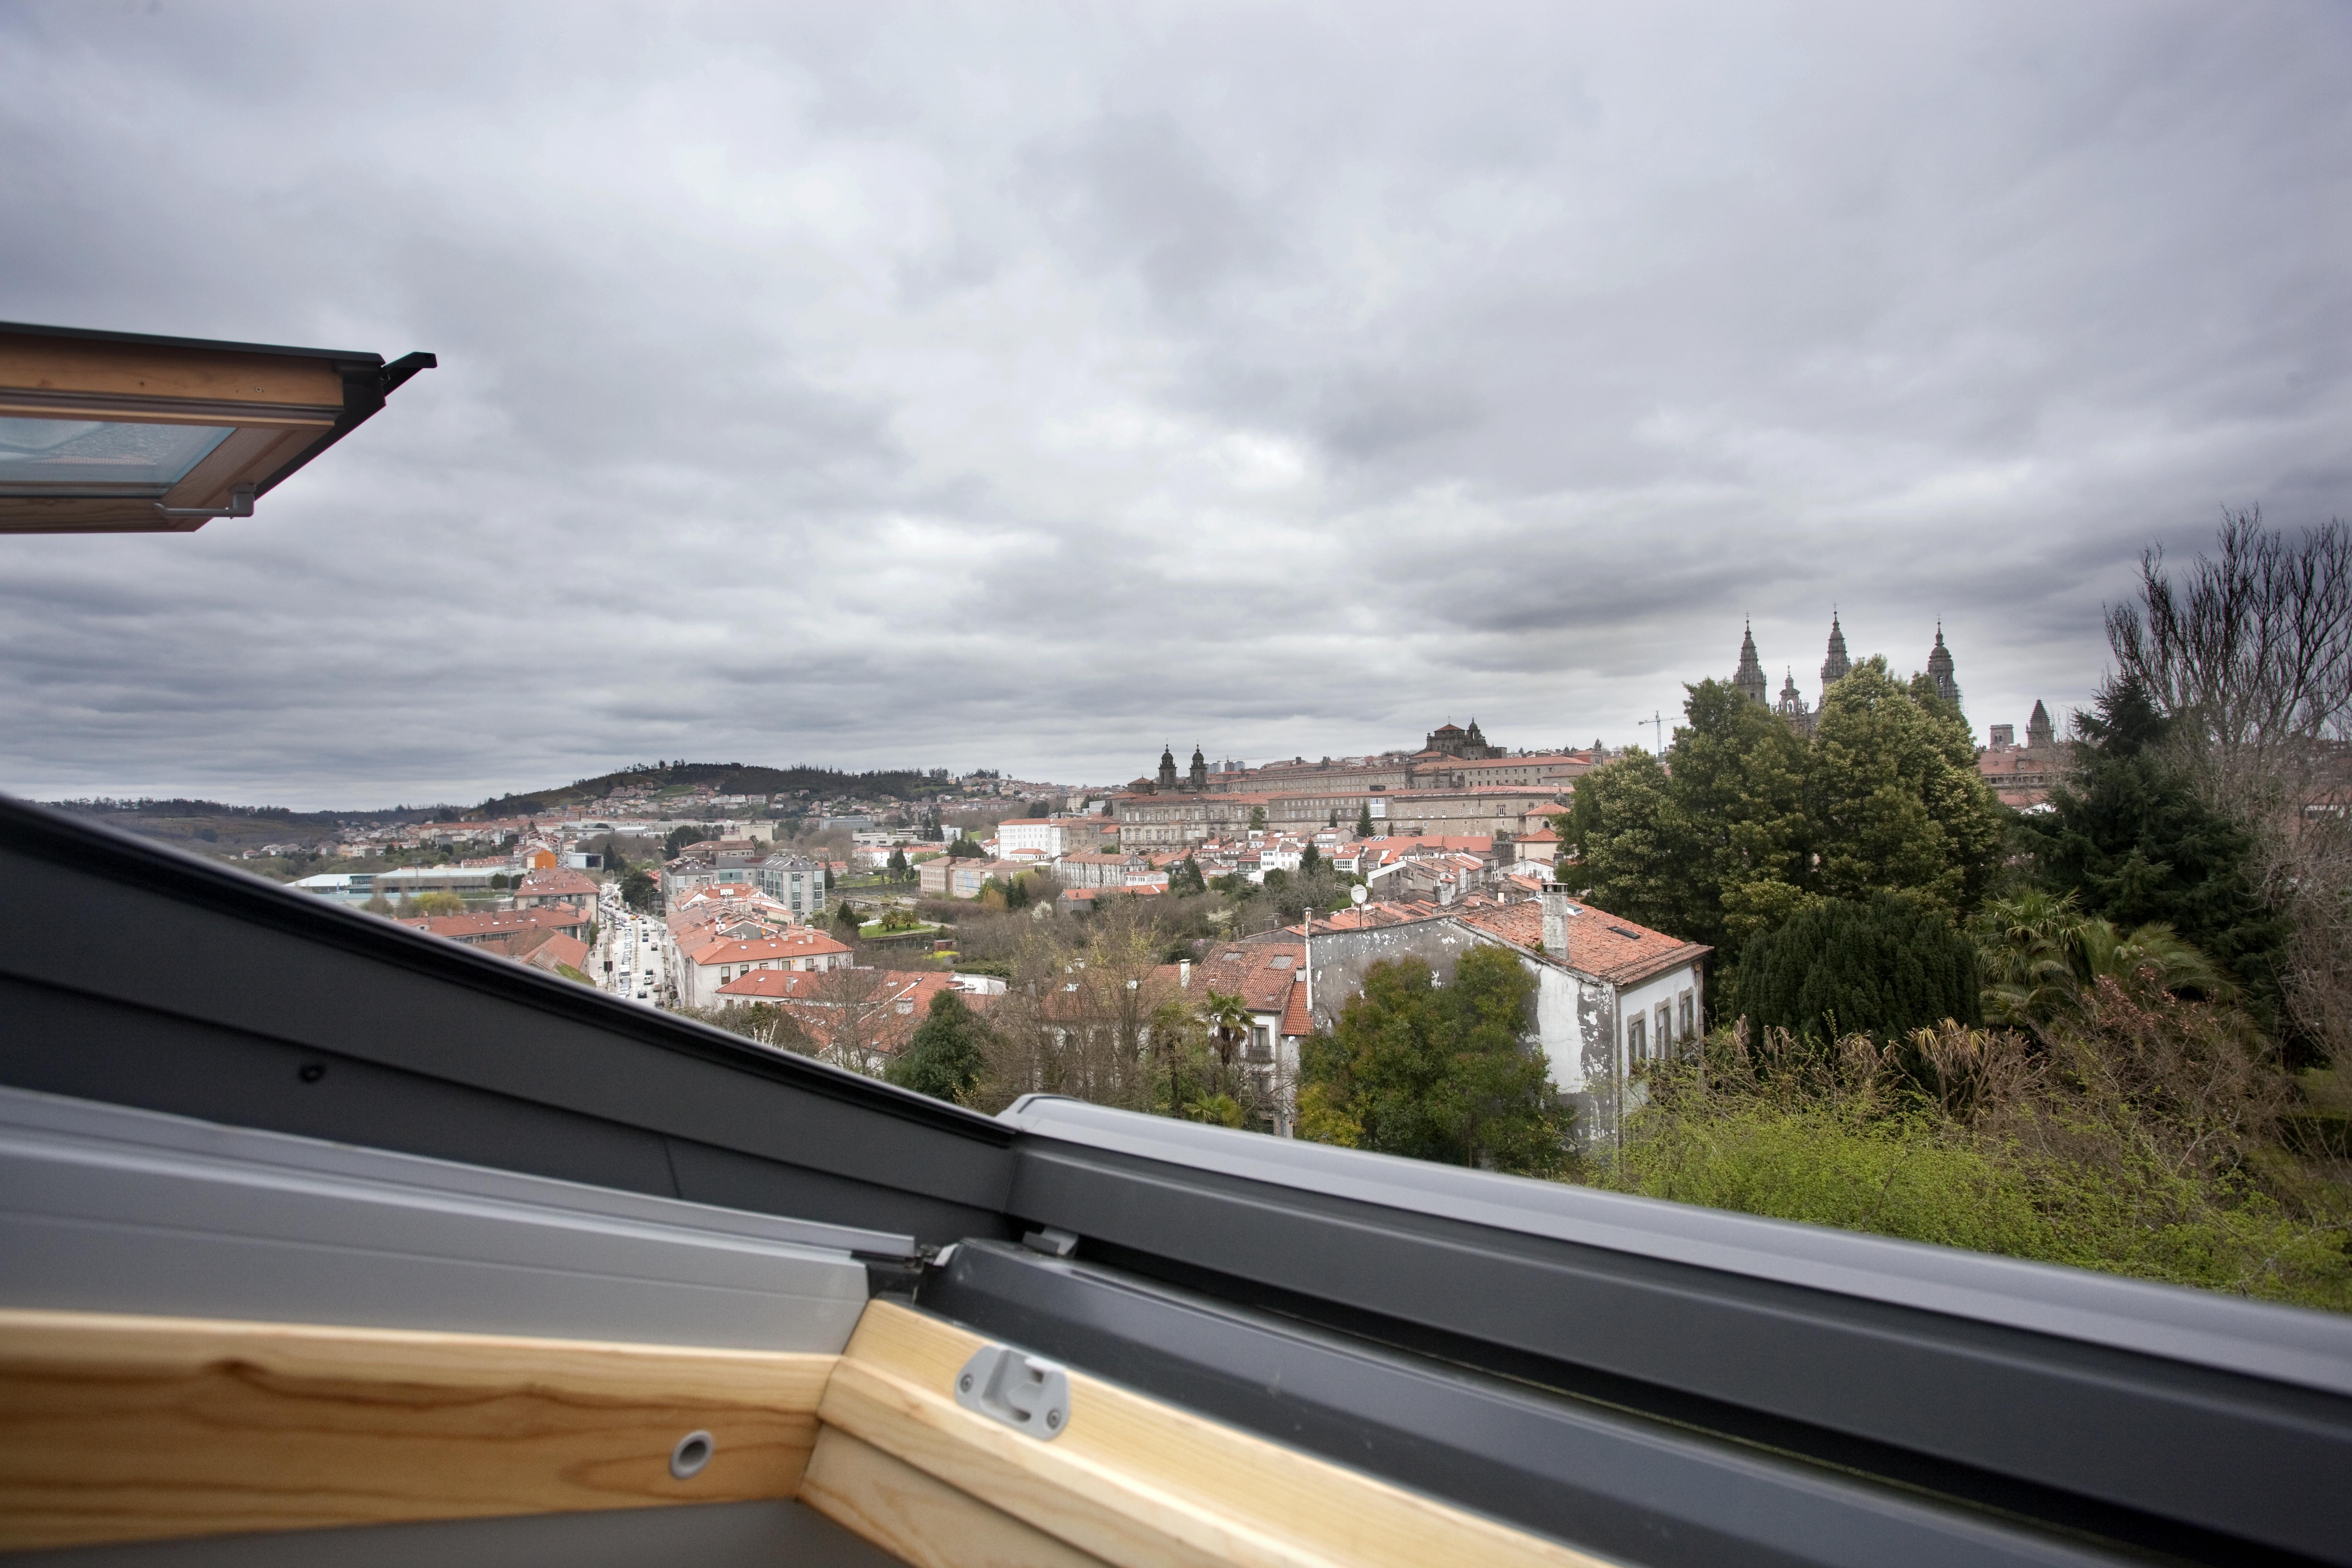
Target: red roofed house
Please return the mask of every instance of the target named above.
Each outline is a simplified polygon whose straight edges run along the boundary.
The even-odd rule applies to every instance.
[[[1573,899],[1560,885],[1546,882],[1538,899],[1501,906],[1485,901],[1444,910],[1430,904],[1372,904],[1314,921],[1311,934],[1313,1023],[1318,1028],[1330,1028],[1373,963],[1413,955],[1444,974],[1472,944],[1496,943],[1511,947],[1537,983],[1535,1026],[1528,1044],[1543,1052],[1552,1090],[1575,1107],[1580,1138],[1603,1136],[1615,1126],[1620,1107],[1639,1107],[1647,1064],[1685,1053],[1706,1026],[1702,1008],[1704,965],[1712,949],[1639,926]],[[1252,940],[1281,943],[1299,939],[1299,927]]]
[[[407,919],[394,922],[472,946],[501,946],[513,937],[550,930],[583,941],[592,921],[588,913],[566,904],[552,904],[534,909]]]
[[[508,939],[502,947],[507,955],[523,963],[584,984],[593,984],[587,973],[591,953],[586,942],[559,931],[545,929]]]
[[[1240,1065],[1256,1079],[1261,1091],[1277,1108],[1272,1131],[1279,1136],[1292,1136],[1300,1038],[1313,1032],[1303,941],[1266,940],[1213,945],[1203,961],[1161,967],[1162,977],[1172,977],[1188,1004],[1204,1009],[1212,994],[1239,997],[1250,1018],[1249,1032],[1239,1047]]]
[[[821,1058],[853,1070],[872,1073],[906,1045],[939,992],[957,988],[954,975],[942,972],[898,972],[845,965],[822,971],[757,969],[719,986],[714,1000],[719,1006],[779,1005],[793,1016]],[[968,1005],[985,1005],[982,998],[967,996]]]
[[[596,879],[576,870],[559,868],[527,872],[513,888],[512,897],[516,909],[527,909],[561,903],[593,910],[598,901],[601,889]]]
[[[720,938],[694,948],[681,939],[676,969],[678,1003],[685,1007],[714,1006],[720,987],[757,970],[821,971],[849,963],[854,952],[848,945],[814,927],[796,927],[773,936],[738,940]]]

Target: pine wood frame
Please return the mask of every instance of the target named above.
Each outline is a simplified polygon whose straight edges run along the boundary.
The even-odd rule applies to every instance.
[[[1512,1568],[1599,1568],[1587,1554],[1074,1372],[1069,1428],[1053,1443],[1024,1436],[954,1404],[950,1384],[981,1337],[905,1305],[872,1301],[842,1356],[70,1312],[0,1310],[0,1551],[326,1526],[795,1497],[903,1560],[932,1568],[1023,1563],[1130,1568],[1410,1568],[1470,1563]],[[717,1439],[709,1468],[686,1481],[668,1473],[673,1446],[698,1428]]]

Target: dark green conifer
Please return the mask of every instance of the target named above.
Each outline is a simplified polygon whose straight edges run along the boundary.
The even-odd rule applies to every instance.
[[[1756,1030],[1775,1026],[1822,1042],[1849,1033],[1866,1033],[1885,1042],[1949,1019],[1971,1026],[1980,1023],[1979,985],[1975,946],[1938,910],[1914,899],[1882,893],[1864,903],[1824,900],[1801,911],[1780,927],[1748,942],[1728,983],[1730,1007]]]

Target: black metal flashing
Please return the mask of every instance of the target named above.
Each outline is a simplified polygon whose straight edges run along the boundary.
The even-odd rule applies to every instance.
[[[214,351],[335,361],[382,367],[385,363],[381,355],[367,352],[324,349],[109,331],[0,321],[0,333],[15,334],[178,350]]]
[[[993,1120],[700,1026],[54,811],[0,796],[0,1081],[37,1089],[740,1207],[912,1234],[932,1245],[970,1234],[1002,1234],[1014,1131]]]

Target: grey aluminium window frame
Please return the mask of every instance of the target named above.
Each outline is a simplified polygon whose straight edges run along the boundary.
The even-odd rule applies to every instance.
[[[1221,1394],[1203,1361],[1367,1368],[1444,1393],[1471,1435],[1533,1410],[1583,1443],[1748,1471],[1793,1513],[1776,1560],[1836,1562],[1841,1520],[1903,1515],[2062,1559],[2091,1550],[2203,1562],[2352,1562],[2352,1321],[2187,1290],[1034,1099],[989,1119],[709,1029],[46,809],[0,799],[0,1082],[40,1091],[908,1237],[918,1257],[860,1255],[869,1282],[1070,1360],[1303,1445],[1354,1428],[1367,1468],[1403,1451],[1376,1405],[1244,1408],[1229,1367]],[[1589,1499],[1575,1520],[1537,1522],[1559,1482],[1524,1470],[1492,1496],[1445,1477],[1473,1445],[1407,1482],[1590,1542],[1621,1529],[1627,1556],[1667,1562],[1664,1536],[1711,1528],[1693,1500]],[[1042,1226],[1079,1238],[1064,1277],[998,1269],[991,1299],[981,1266]],[[1190,1314],[1204,1350],[1176,1356],[1166,1314]],[[142,962],[118,962],[122,932],[137,932]],[[1115,1296],[1128,1315],[1086,1316]]]

